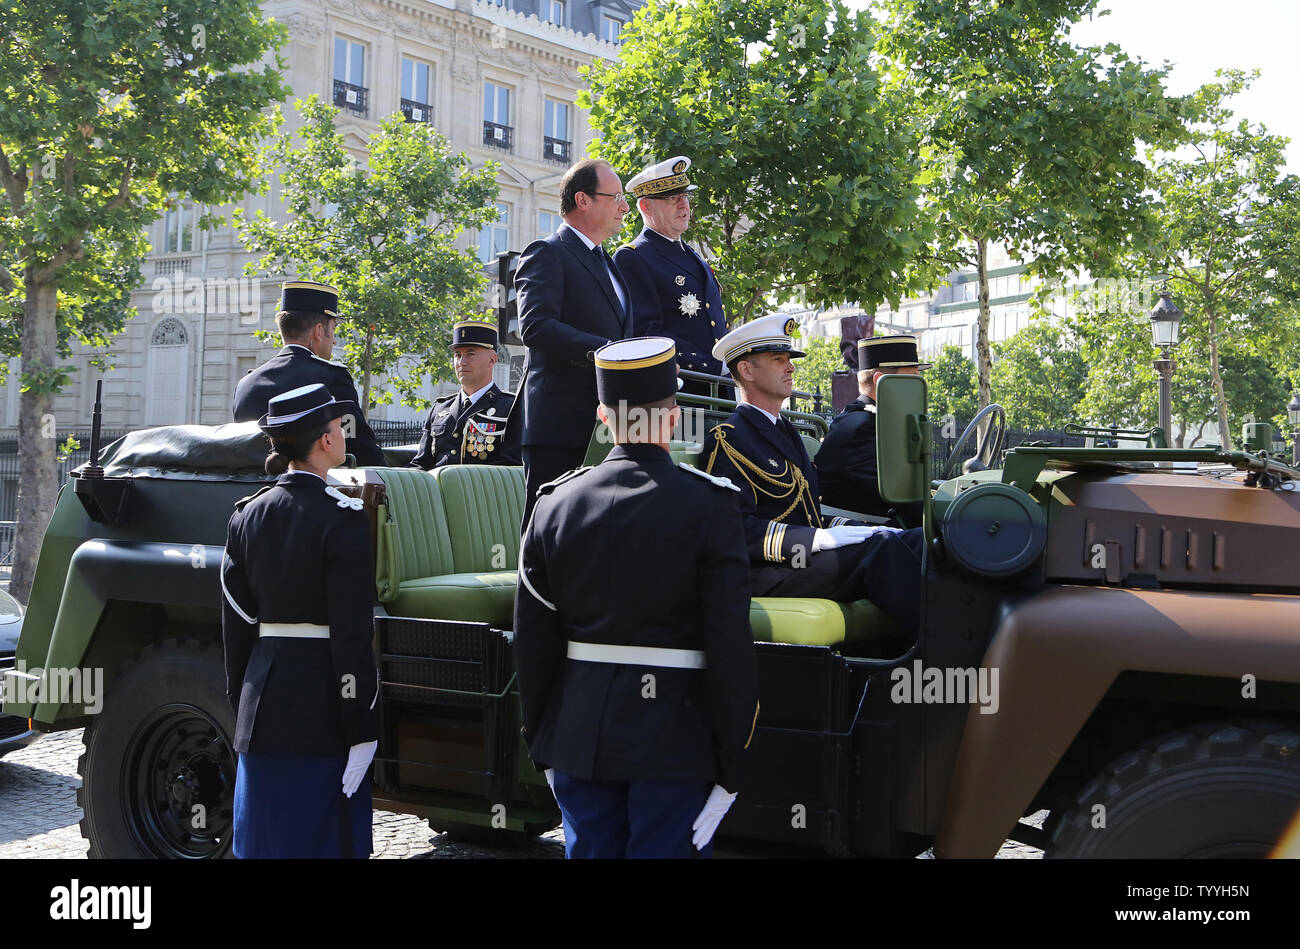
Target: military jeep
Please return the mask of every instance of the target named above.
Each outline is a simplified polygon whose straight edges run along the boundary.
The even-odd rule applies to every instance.
[[[724,849],[905,857],[933,848],[938,856],[992,856],[1008,836],[1046,849],[1049,856],[1264,856],[1294,845],[1300,790],[1300,471],[1247,451],[1018,447],[999,457],[986,438],[984,464],[929,481],[931,442],[923,379],[896,375],[882,381],[878,411],[879,487],[889,501],[925,503],[924,602],[921,629],[898,629],[868,601],[756,598],[751,607],[762,711],[752,744],[754,778],[718,831]],[[98,715],[54,697],[6,709],[49,731],[85,726],[79,797],[91,856],[203,858],[228,855],[235,766],[221,652],[219,568],[231,506],[263,483],[264,442],[254,425],[171,427],[132,433],[111,446],[62,490],[45,537],[18,652],[28,668],[103,668],[108,686]],[[382,679],[382,733],[371,785],[376,808],[420,814],[437,830],[502,842],[544,832],[558,823],[557,806],[521,742],[510,632],[525,485],[519,467],[453,466],[428,472],[398,467],[335,470],[330,480],[364,500],[375,538],[375,648]],[[822,419],[794,414],[814,451]],[[679,462],[697,463],[698,444],[680,442],[672,450]],[[1044,808],[1051,814],[1041,830],[1021,820]],[[700,396],[699,404],[724,413],[729,404]]]

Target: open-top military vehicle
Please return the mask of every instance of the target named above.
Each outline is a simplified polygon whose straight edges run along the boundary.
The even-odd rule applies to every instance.
[[[1300,804],[1300,471],[1244,451],[1017,447],[994,469],[996,437],[985,439],[984,469],[929,482],[930,436],[923,379],[891,375],[880,386],[878,433],[881,493],[894,502],[926,500],[925,600],[921,630],[897,630],[869,603],[759,598],[751,608],[763,707],[753,742],[755,778],[720,828],[721,846],[867,855],[991,856],[1009,835],[1061,856],[1263,856],[1283,846]],[[60,494],[42,549],[17,657],[29,669],[105,669],[106,696],[97,716],[53,696],[8,709],[47,731],[85,726],[79,797],[92,856],[216,857],[228,853],[235,761],[221,655],[219,568],[231,506],[263,482],[264,443],[253,425],[173,427],[134,433],[111,446]],[[361,496],[374,521],[376,594],[375,649],[381,668],[383,728],[372,787],[376,807],[423,815],[435,828],[499,839],[542,832],[559,822],[555,803],[520,742],[510,634],[524,484],[520,468],[455,465],[429,473],[409,468],[340,469],[331,474],[342,490]],[[1042,831],[1018,821],[1043,807],[1051,814]],[[678,444],[678,460],[693,462],[692,444]]]

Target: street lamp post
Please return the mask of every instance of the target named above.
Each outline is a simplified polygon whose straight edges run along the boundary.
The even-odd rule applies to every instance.
[[[1292,397],[1287,406],[1287,415],[1292,429],[1293,451],[1293,465],[1300,466],[1300,391],[1293,391]]]
[[[1160,298],[1150,314],[1154,344],[1161,350],[1160,358],[1152,363],[1159,377],[1159,425],[1164,432],[1168,444],[1172,444],[1171,417],[1171,392],[1172,378],[1176,363],[1170,356],[1170,350],[1178,343],[1179,325],[1183,314],[1173,302],[1166,286],[1162,286]]]

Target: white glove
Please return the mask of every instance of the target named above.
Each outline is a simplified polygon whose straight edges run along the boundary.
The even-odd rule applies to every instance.
[[[355,793],[364,777],[367,769],[374,758],[377,748],[377,741],[370,741],[352,745],[349,749],[347,762],[342,777],[342,790],[345,796],[349,798]]]
[[[901,529],[884,526],[865,526],[842,525],[825,529],[816,529],[812,551],[813,553],[862,543],[876,533],[885,532],[897,533]]]
[[[710,842],[719,825],[738,795],[730,792],[716,783],[711,790],[708,798],[702,810],[693,823],[693,834],[692,841],[697,850],[703,850]]]

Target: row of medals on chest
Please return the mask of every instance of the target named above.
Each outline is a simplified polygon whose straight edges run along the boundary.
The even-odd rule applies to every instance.
[[[465,455],[477,458],[486,458],[489,453],[495,450],[495,437],[497,433],[497,425],[495,419],[491,422],[476,422],[472,415],[465,418],[465,423],[468,428],[465,446]],[[485,419],[496,415],[496,407],[489,407],[484,414]],[[439,417],[449,414],[451,410],[445,410],[439,413]]]

